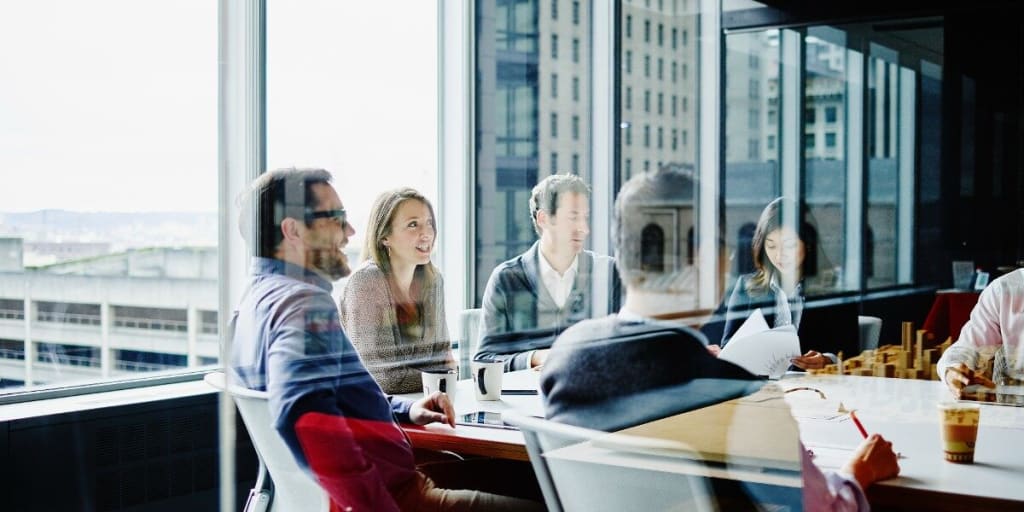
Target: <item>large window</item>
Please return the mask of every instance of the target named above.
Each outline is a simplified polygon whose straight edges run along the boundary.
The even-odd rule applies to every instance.
[[[475,216],[475,260],[472,266],[475,284],[472,302],[479,303],[488,278],[496,265],[528,249],[536,239],[529,208],[530,191],[539,180],[553,173],[574,173],[590,179],[588,154],[591,114],[589,105],[590,47],[590,12],[588,3],[574,3],[572,19],[554,19],[536,15],[541,4],[535,0],[481,1],[476,3],[476,118]],[[572,94],[555,96],[538,92],[552,89],[547,80],[556,75],[571,77]],[[556,41],[571,42],[571,58],[557,58]],[[513,40],[531,41],[535,44],[509,44]]]
[[[755,269],[749,243],[760,210],[774,197],[787,196],[800,204],[799,221],[814,226],[813,268],[806,269],[814,279],[816,293],[863,291],[913,282],[912,271],[915,171],[914,152],[918,137],[915,107],[917,66],[899,63],[913,61],[877,41],[900,41],[891,30],[879,31],[860,25],[742,31],[725,37],[725,176],[724,185],[726,247],[733,258],[728,281]],[[732,84],[748,84],[763,83],[764,98],[742,92]],[[941,33],[941,26],[910,36],[926,41]],[[765,123],[756,122],[752,114],[757,107],[766,110]],[[752,151],[758,141],[763,151]],[[914,53],[932,55],[918,48]]]
[[[737,276],[755,271],[750,243],[754,228],[763,207],[780,193],[781,180],[780,167],[780,149],[775,142],[780,134],[779,112],[782,107],[780,99],[780,32],[775,30],[728,35],[724,50],[726,86],[723,97],[725,108],[725,178],[722,193],[725,213],[723,230],[725,249],[731,264],[724,270],[728,277],[726,284],[730,286]],[[760,111],[766,113],[753,123],[749,111]],[[761,150],[755,154],[749,149],[756,144]],[[752,90],[759,90],[759,95],[748,94]]]
[[[407,185],[420,191],[437,206],[437,41],[436,5],[429,2],[402,2],[399,7],[371,2],[297,2],[274,0],[267,5],[267,167],[322,167],[333,173],[337,190],[356,232],[346,248],[351,262],[358,265],[369,212],[375,198],[383,191]],[[509,22],[502,33],[502,45],[508,48],[536,48],[536,43],[519,25]],[[510,137],[503,140],[509,151],[526,151]],[[523,91],[511,87],[502,101],[504,106]],[[335,295],[341,295],[341,283],[335,285]],[[530,93],[533,98],[539,93],[534,86]]]
[[[54,0],[43,2],[7,2],[0,7],[0,113],[0,164],[6,181],[0,189],[0,327],[0,393],[130,378],[145,371],[177,371],[218,360],[219,347],[216,329],[217,293],[217,4],[198,0],[176,2],[134,1],[85,2]],[[204,328],[202,310],[212,315],[212,329]]]

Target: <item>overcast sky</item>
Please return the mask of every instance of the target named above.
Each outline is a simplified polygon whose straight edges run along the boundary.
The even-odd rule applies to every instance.
[[[35,0],[0,4],[0,211],[27,211],[49,208],[89,211],[216,211],[217,2],[212,0]],[[436,2],[417,0],[382,2],[269,0],[268,5],[268,154],[270,166],[321,166],[335,173],[342,196],[360,229],[373,196],[385,188],[409,184],[435,198],[436,153]]]

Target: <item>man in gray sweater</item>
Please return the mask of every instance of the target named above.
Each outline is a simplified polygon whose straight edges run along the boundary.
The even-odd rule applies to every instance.
[[[531,217],[539,240],[527,251],[497,266],[489,278],[482,300],[483,318],[481,323],[482,339],[474,359],[478,361],[504,361],[506,372],[542,366],[555,337],[568,326],[592,316],[592,291],[594,286],[607,286],[607,282],[617,283],[613,259],[582,249],[589,232],[589,210],[590,189],[579,176],[566,174],[556,174],[547,177],[533,188],[530,200]],[[615,289],[609,296],[613,302],[618,293]]]

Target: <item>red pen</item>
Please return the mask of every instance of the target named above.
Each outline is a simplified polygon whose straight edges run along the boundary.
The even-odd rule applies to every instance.
[[[855,411],[851,410],[849,414],[855,425],[865,440],[868,436],[867,432],[857,417]]]

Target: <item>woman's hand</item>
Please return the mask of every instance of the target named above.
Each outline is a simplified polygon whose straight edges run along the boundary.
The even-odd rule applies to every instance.
[[[813,350],[807,352],[801,356],[791,359],[792,364],[804,370],[811,369],[819,369],[832,362],[829,358],[818,352]]]
[[[897,476],[900,470],[898,462],[898,455],[893,451],[891,442],[887,441],[876,433],[871,435],[862,442],[846,465],[843,470],[854,477],[860,485],[862,489],[866,489],[875,482]]]

